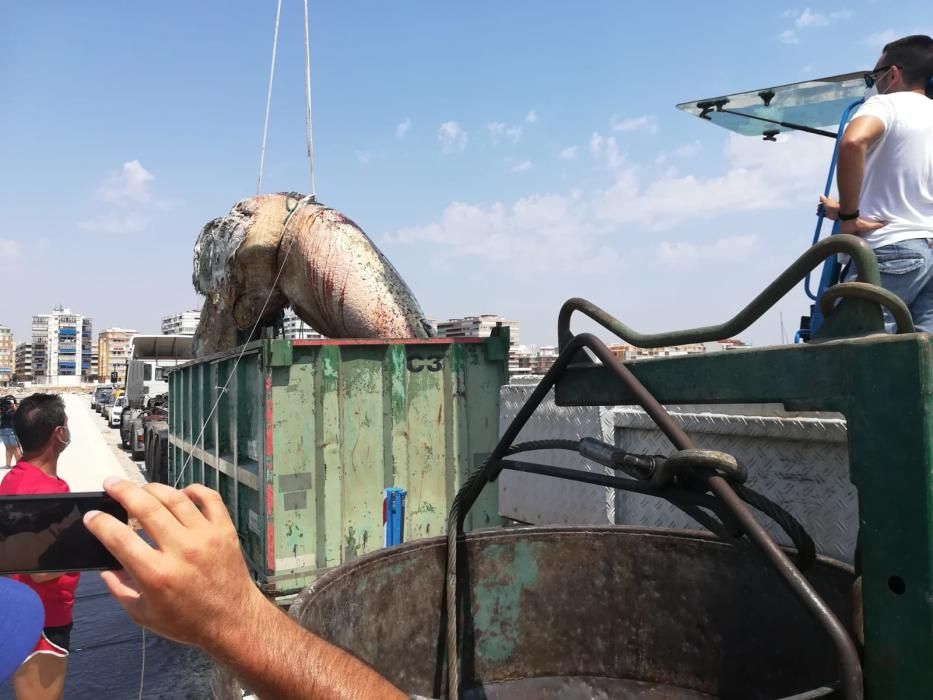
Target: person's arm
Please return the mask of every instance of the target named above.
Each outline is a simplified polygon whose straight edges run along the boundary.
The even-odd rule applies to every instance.
[[[153,539],[158,549],[152,548],[131,529],[108,514],[93,512],[84,516],[87,527],[116,557],[125,569],[101,574],[111,593],[137,623],[176,641],[195,645],[226,666],[263,699],[281,698],[290,700],[399,699],[406,697],[366,664],[298,625],[263,596],[249,576],[234,527],[219,494],[201,485],[192,485],[181,491],[156,483],[141,488],[123,480],[108,479],[104,489],[127,509]]]
[[[844,215],[856,212],[859,208],[861,190],[864,177],[866,156],[869,148],[883,136],[885,129],[884,121],[874,116],[856,116],[847,127],[839,144],[837,183],[839,193],[838,212]],[[842,221],[840,225],[840,232],[853,234],[866,233],[883,227],[886,223],[867,220],[860,217],[854,220]]]

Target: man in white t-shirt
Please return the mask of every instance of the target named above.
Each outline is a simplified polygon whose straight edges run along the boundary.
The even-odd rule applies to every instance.
[[[867,87],[866,100],[847,127],[840,142],[837,181],[840,201],[821,196],[821,203],[828,218],[840,220],[840,232],[862,236],[876,252],[881,270],[882,286],[899,296],[909,308],[918,331],[933,333],[933,100],[927,96],[933,96],[933,37],[915,34],[886,44],[873,72],[864,75]],[[893,319],[886,313],[887,329],[894,331]]]

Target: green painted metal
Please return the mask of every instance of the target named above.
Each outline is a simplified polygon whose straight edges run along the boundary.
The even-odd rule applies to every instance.
[[[271,593],[282,594],[302,589],[325,569],[383,547],[383,497],[386,486],[406,488],[405,540],[445,534],[447,509],[462,482],[492,449],[498,438],[499,387],[507,380],[508,334],[481,340],[379,341],[257,341],[232,353],[206,358],[180,367],[170,375],[169,479],[180,486],[197,481],[219,490],[235,522],[252,575]],[[496,489],[489,489],[471,513],[469,528],[500,526]]]
[[[626,365],[662,404],[752,403],[783,403],[788,409],[842,412],[848,421],[850,477],[858,489],[863,583],[865,697],[869,700],[902,700],[933,697],[933,470],[933,350],[929,334],[903,334],[832,340],[806,345],[786,346],[633,362]],[[559,405],[632,404],[634,398],[600,366],[577,366],[569,369],[556,388],[556,399]]]

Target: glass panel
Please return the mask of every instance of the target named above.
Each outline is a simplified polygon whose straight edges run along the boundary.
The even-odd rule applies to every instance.
[[[745,135],[756,136],[769,135],[792,130],[792,128],[752,118],[747,115],[814,128],[825,128],[834,133],[847,107],[862,98],[866,88],[862,71],[835,76],[678,104],[678,108],[690,114],[701,117],[732,131]]]

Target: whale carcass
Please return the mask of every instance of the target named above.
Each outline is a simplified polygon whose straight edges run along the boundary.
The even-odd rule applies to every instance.
[[[233,349],[255,325],[272,319],[289,305],[301,319],[328,338],[427,338],[432,334],[417,299],[394,267],[371,240],[353,221],[338,211],[295,194],[267,194],[240,200],[227,215],[213,220],[204,226],[195,245],[193,282],[196,290],[206,297],[194,343],[197,357]]]

